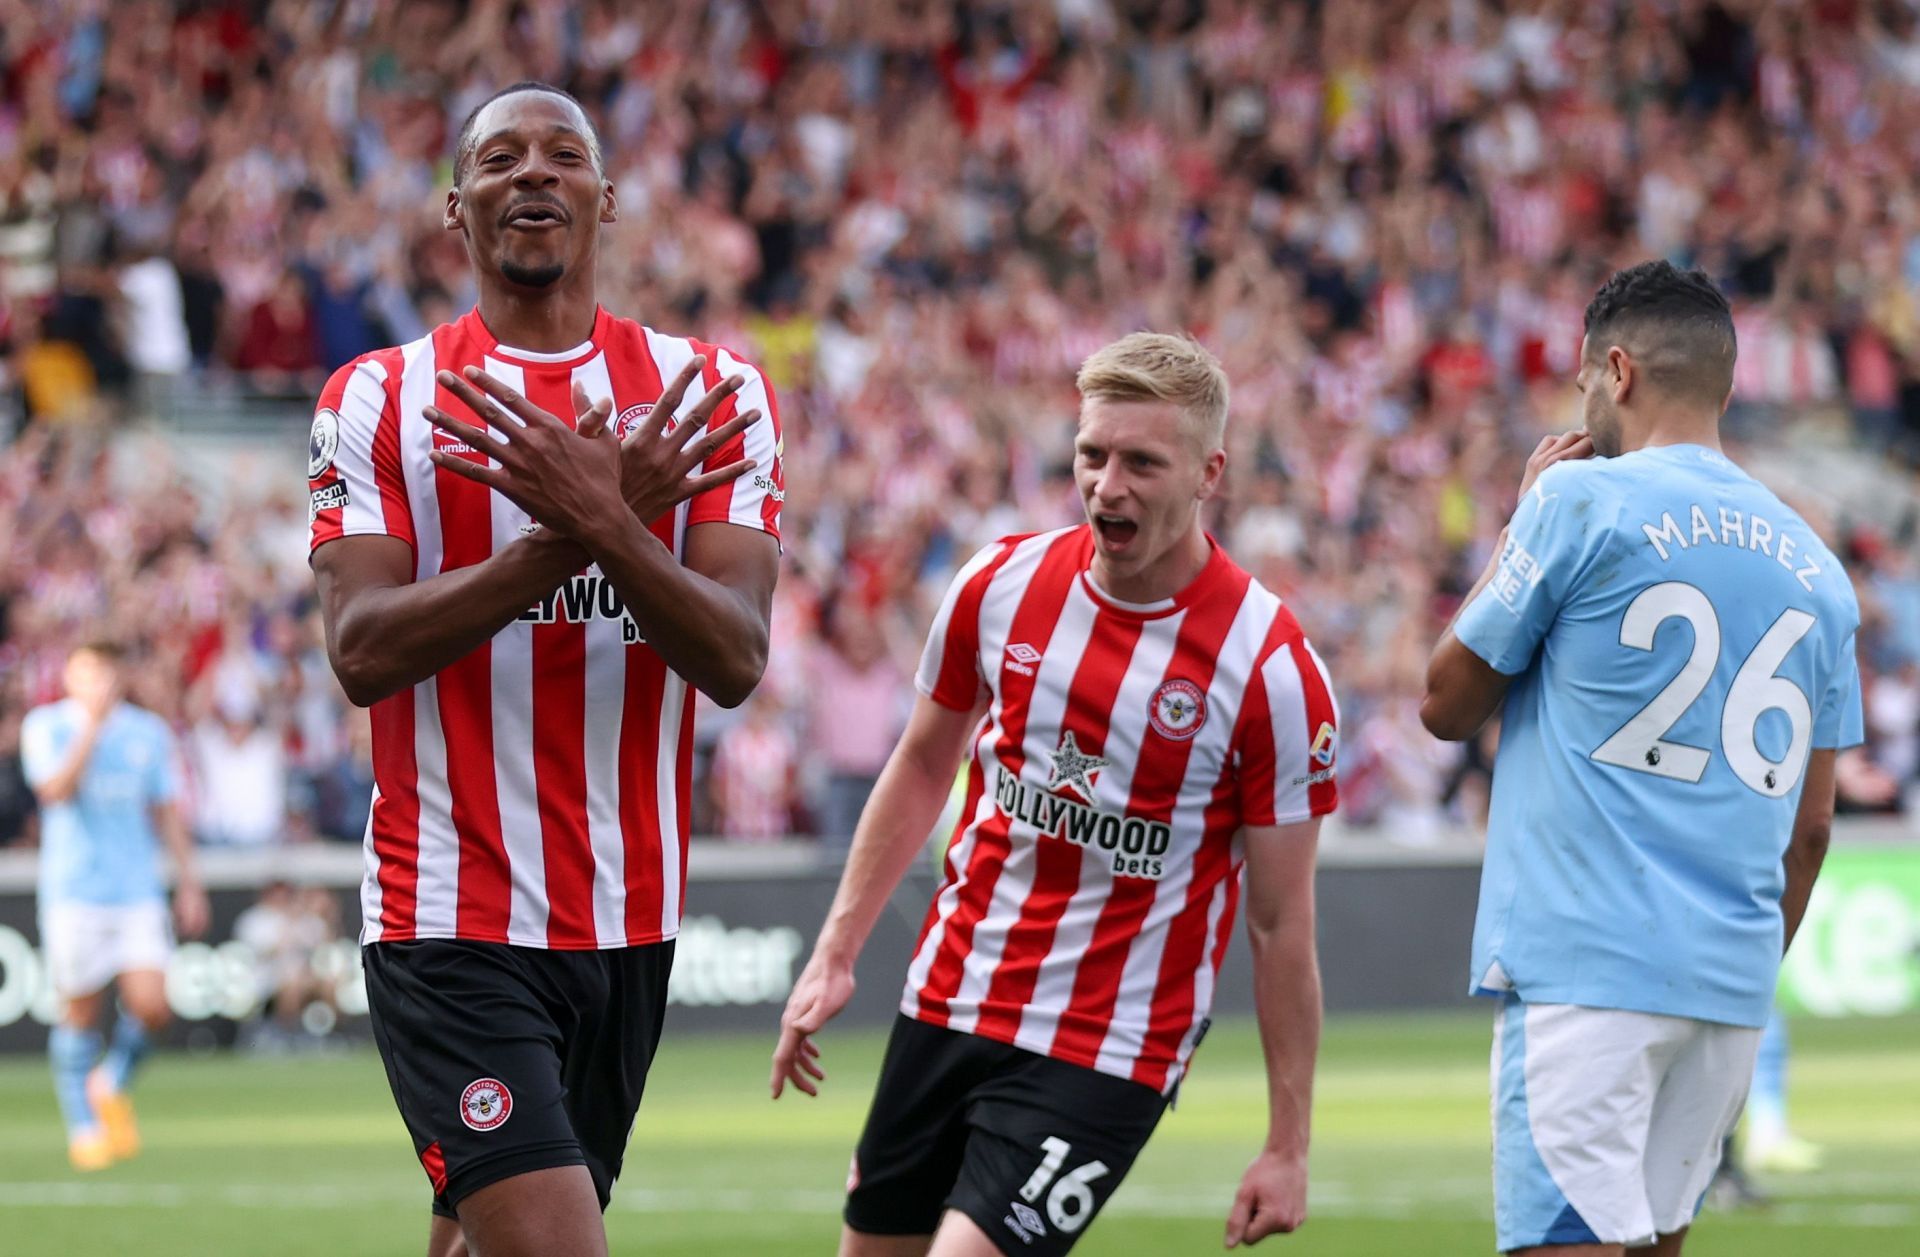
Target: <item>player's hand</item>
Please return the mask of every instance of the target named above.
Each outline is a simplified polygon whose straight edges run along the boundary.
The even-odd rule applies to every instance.
[[[788,1081],[810,1097],[818,1094],[818,1085],[826,1076],[819,1062],[819,1047],[810,1038],[846,1005],[854,991],[855,981],[851,964],[828,961],[817,950],[795,985],[782,1016],[780,1038],[773,1054],[770,1087],[772,1098],[779,1099]]]
[[[621,440],[621,493],[634,514],[644,523],[649,523],[681,502],[751,472],[757,463],[743,458],[691,479],[688,474],[761,417],[759,409],[750,409],[694,440],[706,427],[720,406],[744,384],[744,375],[733,375],[708,390],[690,413],[669,432],[663,431],[665,424],[677,413],[688,389],[706,365],[704,354],[691,360],[661,394],[648,417]],[[576,382],[576,407],[584,402],[585,392]]]
[[[204,889],[197,880],[182,878],[174,890],[173,905],[176,927],[180,936],[186,938],[197,938],[205,933],[210,923],[210,906],[208,897]]]
[[[105,679],[88,685],[83,689],[76,689],[73,695],[88,720],[95,725],[102,724],[123,696],[123,687],[119,679]]]
[[[1288,1155],[1268,1150],[1256,1158],[1243,1177],[1226,1226],[1224,1245],[1229,1250],[1243,1244],[1252,1244],[1272,1234],[1293,1232],[1305,1222],[1306,1214],[1307,1163],[1306,1154]]]
[[[1561,461],[1591,458],[1595,452],[1591,437],[1583,429],[1544,437],[1528,459],[1516,502],[1523,502],[1540,475],[1549,467]]]
[[[429,404],[423,411],[430,423],[488,456],[498,467],[480,463],[437,448],[429,455],[435,465],[500,492],[537,522],[576,541],[620,518],[620,448],[607,429],[610,398],[581,410],[574,429],[479,368],[468,367],[463,378],[447,370],[437,373],[437,382],[462,401],[487,428],[477,427]]]

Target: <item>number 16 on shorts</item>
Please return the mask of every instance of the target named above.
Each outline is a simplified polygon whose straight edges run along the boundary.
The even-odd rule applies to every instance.
[[[1096,1203],[1091,1184],[1109,1173],[1109,1167],[1102,1160],[1092,1160],[1064,1175],[1059,1173],[1073,1151],[1067,1141],[1050,1136],[1042,1140],[1043,1159],[1019,1191],[1022,1201],[1012,1202],[1006,1224],[1028,1242],[1047,1231],[1033,1205],[1044,1197],[1047,1219],[1058,1232],[1071,1235],[1081,1229],[1091,1217]]]

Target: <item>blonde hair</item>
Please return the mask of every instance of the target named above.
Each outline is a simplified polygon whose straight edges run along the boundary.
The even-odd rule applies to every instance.
[[[1137,331],[1096,351],[1083,362],[1076,377],[1076,387],[1085,400],[1138,401],[1163,401],[1178,407],[1188,434],[1196,439],[1204,453],[1223,447],[1229,397],[1229,381],[1217,357],[1190,336]]]

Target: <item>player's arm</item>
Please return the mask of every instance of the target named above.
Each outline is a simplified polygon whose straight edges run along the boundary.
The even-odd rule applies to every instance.
[[[772,596],[779,568],[779,544],[769,533],[731,524],[707,523],[686,530],[684,564],[631,512],[586,539],[587,549],[623,600],[643,637],[673,671],[726,708],[737,706],[751,694],[763,675],[768,655]]]
[[[778,1099],[788,1081],[810,1096],[818,1093],[815,1081],[824,1078],[812,1038],[852,997],[855,963],[883,908],[924,845],[943,809],[972,729],[978,724],[983,705],[964,712],[922,696],[918,698],[907,728],[885,766],[858,823],[838,889],[811,956],[785,1008],[770,1081],[772,1095]]]
[[[438,380],[491,428],[486,432],[435,408],[428,409],[431,421],[489,455],[497,468],[435,454],[437,465],[501,491],[540,522],[576,540],[617,591],[643,637],[675,673],[726,707],[738,706],[759,683],[767,660],[772,593],[778,572],[778,541],[767,531],[728,524],[697,523],[686,530],[683,564],[646,524],[687,498],[729,483],[757,465],[743,458],[693,477],[693,469],[762,417],[752,408],[705,432],[708,422],[745,379],[736,374],[710,390],[671,434],[643,424],[621,442],[605,431],[612,402],[593,402],[575,385],[576,429],[569,428],[487,373],[470,368],[462,379],[444,371]],[[660,414],[674,414],[704,360],[696,356],[655,404]]]
[[[171,798],[152,805],[152,820],[172,860],[175,874],[174,907],[176,924],[181,935],[190,938],[202,935],[209,924],[210,906],[197,864],[197,856],[184,806],[178,798]]]
[[[1533,494],[1542,473],[1557,463],[1591,457],[1594,447],[1583,431],[1544,438],[1528,459],[1513,523],[1502,530],[1490,560],[1432,653],[1421,711],[1422,723],[1437,739],[1460,742],[1474,737],[1503,702],[1511,677],[1524,670],[1556,611],[1556,591],[1543,582],[1542,556],[1564,565],[1569,558],[1558,524],[1565,512],[1556,506],[1560,492]],[[1498,580],[1500,597],[1491,601],[1484,596]]]
[[[1447,741],[1467,741],[1476,735],[1502,703],[1511,677],[1497,671],[1459,639],[1451,622],[1431,654],[1426,680],[1426,690],[1420,710],[1421,722],[1434,737]],[[1481,596],[1494,579],[1507,546],[1508,531],[1503,529],[1496,543],[1493,557],[1461,605],[1462,612]]]
[[[517,539],[484,561],[415,582],[412,545],[396,536],[352,535],[324,543],[312,555],[330,662],[349,700],[364,707],[431,677],[487,641],[589,561],[585,551],[559,534],[544,532]]]
[[[1782,900],[1784,927],[1783,951],[1790,946],[1804,917],[1809,898],[1829,846],[1836,799],[1836,774],[1837,748],[1817,748],[1812,751],[1805,772],[1800,802],[1784,859],[1785,885]]]
[[[51,732],[37,721],[31,722],[23,732],[22,760],[24,773],[39,803],[48,806],[68,801],[76,793],[103,726],[108,708],[87,705],[81,727],[63,754],[51,745]]]
[[[1246,922],[1253,962],[1255,1004],[1268,1082],[1269,1124],[1265,1145],[1243,1178],[1226,1228],[1227,1248],[1298,1228],[1305,1217],[1312,1086],[1322,1018],[1321,988],[1315,939],[1314,864],[1320,821],[1317,817],[1291,824],[1248,828],[1244,833]]]

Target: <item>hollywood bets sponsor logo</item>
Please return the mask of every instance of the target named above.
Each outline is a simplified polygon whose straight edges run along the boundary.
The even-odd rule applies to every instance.
[[[994,799],[999,810],[1010,818],[1032,825],[1040,834],[1098,852],[1109,859],[1114,875],[1157,880],[1164,874],[1165,855],[1171,844],[1171,828],[1167,823],[1098,809],[1060,792],[1070,789],[1091,800],[1094,776],[1108,764],[1104,758],[1083,753],[1069,730],[1052,756],[1053,765],[1046,789],[1030,784],[1002,766],[998,771]]]
[[[1204,693],[1195,682],[1177,678],[1166,681],[1155,690],[1149,704],[1149,719],[1151,727],[1162,736],[1177,741],[1189,740],[1198,732],[1206,720],[1207,710]]]
[[[538,624],[583,623],[597,619],[620,622],[623,642],[629,646],[644,640],[613,583],[602,575],[596,566],[570,578],[517,618],[521,621]]]
[[[511,1115],[513,1103],[510,1091],[502,1082],[489,1076],[472,1081],[463,1091],[460,1100],[460,1113],[462,1121],[471,1129],[482,1132],[493,1130],[504,1124]]]

